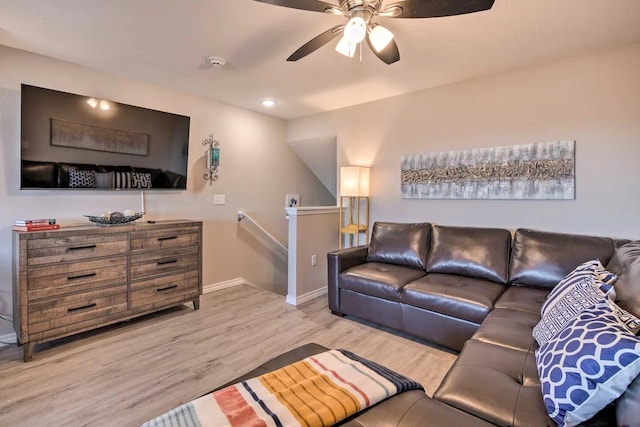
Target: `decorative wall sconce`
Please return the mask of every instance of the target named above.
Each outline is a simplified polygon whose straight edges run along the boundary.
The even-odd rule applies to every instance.
[[[205,153],[206,171],[203,175],[204,179],[209,181],[210,185],[218,179],[218,170],[220,163],[220,142],[213,138],[213,134],[210,134],[208,138],[203,141],[203,146],[209,146]]]

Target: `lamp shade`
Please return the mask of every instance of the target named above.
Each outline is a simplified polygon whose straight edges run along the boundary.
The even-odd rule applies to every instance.
[[[349,42],[346,38],[346,37],[343,36],[337,45],[335,50],[341,54],[348,57],[353,58],[353,57],[355,53],[357,44]]]
[[[370,172],[369,168],[356,166],[352,166],[348,167],[341,167],[340,172],[340,195],[347,197],[369,197],[370,192],[369,183],[369,178]]]
[[[389,30],[380,25],[376,25],[371,31],[369,35],[369,39],[372,45],[377,52],[381,52],[384,48],[388,46],[391,41],[393,40],[394,36]]]
[[[367,25],[364,19],[360,16],[353,16],[344,27],[344,38],[351,43],[357,44],[364,40],[367,32]]]

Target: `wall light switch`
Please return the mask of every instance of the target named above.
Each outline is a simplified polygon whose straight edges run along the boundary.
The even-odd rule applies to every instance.
[[[311,256],[311,266],[316,266],[317,264],[317,257],[315,254]]]
[[[214,205],[225,205],[226,203],[226,195],[222,195],[214,194],[214,196],[213,201]]]

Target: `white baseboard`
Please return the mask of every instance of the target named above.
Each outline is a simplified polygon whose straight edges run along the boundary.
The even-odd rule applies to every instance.
[[[17,337],[15,333],[9,333],[11,334],[0,335],[0,347],[2,347],[10,345],[17,343]]]
[[[210,284],[203,286],[203,294],[205,294],[217,291],[223,289],[244,284],[250,285],[250,283],[241,277],[239,278],[233,279],[221,282]]]
[[[324,287],[301,295],[296,297],[289,295],[286,296],[286,303],[292,305],[296,306],[315,298],[323,295],[327,293],[329,288]]]

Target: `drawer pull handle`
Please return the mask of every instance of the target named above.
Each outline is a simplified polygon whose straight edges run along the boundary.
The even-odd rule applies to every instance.
[[[93,244],[91,245],[87,245],[71,247],[68,248],[68,251],[83,250],[89,249],[93,249],[97,247],[97,245]]]
[[[167,237],[160,237],[156,239],[159,241],[161,241],[174,240],[178,238],[178,236],[171,236]]]
[[[67,279],[69,280],[73,280],[85,278],[93,277],[97,276],[97,273],[93,272],[95,273],[90,273],[81,275],[73,276],[68,276]]]
[[[177,288],[179,286],[174,284],[174,285],[167,286],[162,288],[157,288],[157,292],[162,292]]]
[[[97,304],[96,303],[92,303],[84,306],[72,308],[70,308],[66,311],[71,312],[75,312],[81,310],[92,308],[97,306]]]
[[[157,264],[158,266],[170,264],[176,263],[179,261],[176,259],[172,259],[168,260],[158,261]]]

